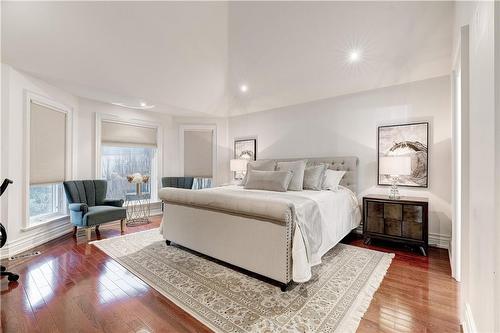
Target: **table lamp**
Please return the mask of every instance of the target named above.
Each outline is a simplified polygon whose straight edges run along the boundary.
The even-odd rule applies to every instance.
[[[235,179],[239,179],[239,180],[243,179],[243,174],[247,169],[248,160],[244,159],[231,159],[230,162],[230,171],[235,172]]]
[[[389,198],[392,199],[399,199],[400,196],[397,184],[400,176],[407,175],[411,175],[411,156],[384,156],[379,158],[379,174],[384,175],[390,176],[392,185],[391,186]]]

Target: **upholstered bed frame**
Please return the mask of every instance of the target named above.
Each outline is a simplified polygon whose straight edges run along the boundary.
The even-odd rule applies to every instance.
[[[278,282],[282,290],[286,290],[292,279],[292,262],[291,253],[293,225],[290,223],[283,225],[264,220],[189,206],[167,203],[165,207],[163,225],[163,234],[167,244],[174,243],[263,276]],[[330,169],[347,171],[340,184],[356,193],[358,175],[358,157],[328,157],[326,158],[303,158],[308,160],[308,165],[327,163]],[[274,159],[278,161],[284,161],[297,160],[302,158],[295,158],[291,159]],[[346,230],[344,236],[348,234],[351,230]]]

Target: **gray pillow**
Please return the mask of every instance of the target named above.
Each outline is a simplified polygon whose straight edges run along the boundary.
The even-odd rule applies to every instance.
[[[304,173],[307,161],[305,160],[297,160],[299,161],[283,162],[277,162],[277,170],[282,171],[293,171],[293,176],[288,188],[288,190],[299,191],[303,190]]]
[[[304,189],[314,190],[318,191],[322,189],[322,185],[325,173],[328,166],[327,164],[321,164],[305,168],[303,186]]]
[[[252,189],[274,191],[282,192],[286,192],[293,175],[293,171],[269,171],[249,170],[247,173],[247,182],[244,187],[246,189]]]
[[[243,179],[241,185],[245,185],[247,181],[247,177],[248,173],[250,170],[269,171],[275,171],[276,165],[276,161],[274,160],[259,160],[255,161],[252,161],[248,162],[247,167],[247,171],[244,178]]]

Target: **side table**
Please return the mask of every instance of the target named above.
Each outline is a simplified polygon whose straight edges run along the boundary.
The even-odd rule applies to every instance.
[[[142,225],[150,223],[150,203],[151,197],[150,193],[126,193],[126,199],[124,205],[127,211],[127,219],[126,226],[135,226]]]

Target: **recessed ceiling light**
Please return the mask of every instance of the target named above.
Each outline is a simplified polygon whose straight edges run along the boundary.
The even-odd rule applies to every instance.
[[[111,104],[118,106],[132,109],[147,110],[151,109],[155,107],[155,105],[149,105],[144,102],[141,102],[140,105],[133,105],[117,102],[111,102]]]
[[[350,52],[349,57],[349,61],[351,62],[355,62],[359,61],[361,56],[360,57],[360,52],[356,50],[354,50]]]
[[[240,91],[243,92],[247,92],[248,90],[248,86],[244,84],[240,86]]]

